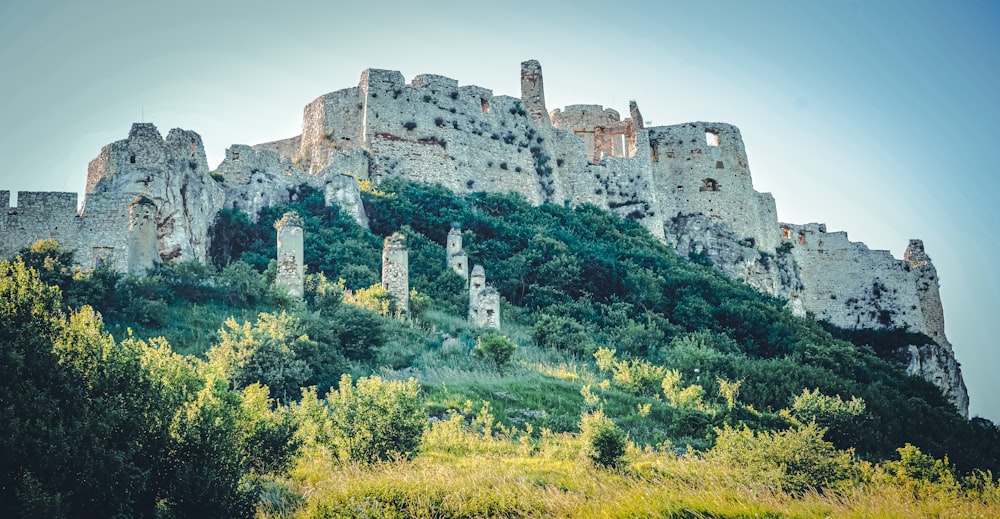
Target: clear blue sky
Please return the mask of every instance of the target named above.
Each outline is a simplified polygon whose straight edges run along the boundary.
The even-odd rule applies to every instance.
[[[408,79],[419,73],[437,73],[492,89],[498,94],[519,95],[519,62],[533,57],[542,63],[549,109],[575,103],[598,103],[627,113],[628,99],[636,99],[648,123],[669,124],[700,120],[729,122],[742,128],[756,189],[775,194],[780,219],[795,223],[820,222],[900,258],[909,238],[922,238],[941,275],[947,334],[954,345],[971,393],[971,413],[1000,421],[1000,357],[996,342],[998,292],[1000,170],[993,158],[1000,147],[990,126],[1000,119],[1000,4],[993,2],[869,1],[805,2],[801,1],[619,2],[580,0],[562,5],[536,0],[485,4],[428,0],[421,2],[241,2],[98,0],[88,2],[0,0],[0,190],[83,191],[87,164],[104,144],[126,137],[131,123],[144,118],[165,133],[175,126],[201,133],[213,167],[230,144],[253,144],[299,134],[303,105],[326,92],[354,85],[367,67],[401,70]]]

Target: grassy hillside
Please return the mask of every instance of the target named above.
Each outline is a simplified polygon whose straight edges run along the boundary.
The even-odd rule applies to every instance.
[[[443,189],[393,180],[363,193],[372,229],[366,232],[305,186],[295,204],[264,209],[254,224],[242,213],[222,212],[213,231],[212,265],[175,264],[139,277],[121,277],[107,270],[74,272],[71,257],[52,243],[40,243],[20,255],[45,283],[61,286],[63,307],[94,306],[119,343],[133,349],[164,394],[180,391],[170,405],[198,410],[210,385],[224,404],[257,411],[234,412],[236,471],[230,513],[278,517],[542,516],[793,517],[997,516],[1000,512],[1000,493],[990,472],[1000,470],[1000,433],[991,422],[961,418],[934,387],[877,355],[911,336],[904,331],[852,335],[786,312],[783,301],[726,278],[694,259],[681,258],[635,223],[591,207],[531,206],[515,196],[478,193],[459,198]],[[484,265],[488,282],[500,291],[503,327],[499,336],[469,326],[464,319],[468,295],[462,279],[446,268],[444,244],[452,223],[460,225],[470,262]],[[295,301],[273,288],[274,222],[287,210],[299,211],[305,222],[306,301]],[[398,230],[408,237],[412,315],[396,319],[393,300],[378,287],[382,237]],[[158,516],[185,516],[185,489],[151,484]],[[216,456],[184,460],[206,472]],[[187,386],[165,375],[190,371]],[[272,401],[260,395],[254,383],[266,384]],[[180,355],[163,360],[165,344]],[[187,444],[181,431],[176,439],[181,453]]]

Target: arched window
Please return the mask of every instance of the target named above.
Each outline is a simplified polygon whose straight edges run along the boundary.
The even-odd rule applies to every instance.
[[[703,179],[703,186],[701,186],[700,191],[709,191],[711,192],[720,191],[720,186],[718,182],[714,179],[710,178],[705,178],[707,179]]]

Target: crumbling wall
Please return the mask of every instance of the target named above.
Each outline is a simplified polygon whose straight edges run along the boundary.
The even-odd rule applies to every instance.
[[[8,259],[16,255],[18,251],[41,239],[55,239],[62,247],[76,251],[75,260],[84,267],[92,268],[101,263],[107,263],[117,270],[125,272],[128,267],[129,251],[129,196],[112,194],[89,197],[87,206],[82,213],[77,211],[77,193],[41,192],[18,192],[17,207],[10,207],[10,191],[0,191],[0,257]]]
[[[774,231],[777,222],[776,209],[773,197],[768,193],[758,193],[753,188],[743,142],[738,128],[729,124],[697,122],[679,125],[649,128],[648,134],[656,196],[671,214],[702,214],[728,223],[740,240],[752,239],[752,246],[764,252],[773,253],[779,243]]]
[[[281,158],[287,158],[290,160],[294,160],[300,157],[302,138],[301,134],[294,137],[272,142],[258,144],[253,146],[255,149],[271,151],[278,154]]]

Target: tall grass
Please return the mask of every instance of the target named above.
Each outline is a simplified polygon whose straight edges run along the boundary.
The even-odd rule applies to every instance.
[[[337,464],[332,461],[303,458],[282,485],[305,498],[292,510],[261,510],[260,517],[326,518],[331,517],[556,517],[606,518],[630,517],[717,518],[800,517],[816,518],[1000,517],[1000,501],[994,485],[986,494],[931,488],[916,493],[911,485],[886,482],[859,481],[837,491],[810,491],[798,496],[787,495],[766,485],[742,480],[725,466],[693,456],[681,456],[649,449],[630,448],[625,467],[619,470],[605,470],[592,465],[579,455],[580,439],[570,434],[513,435],[477,433],[473,426],[455,428],[447,421],[437,423],[425,436],[421,455],[410,462],[400,461],[373,465]]]

